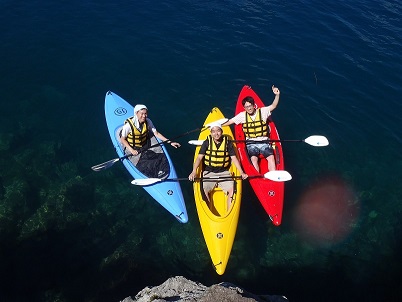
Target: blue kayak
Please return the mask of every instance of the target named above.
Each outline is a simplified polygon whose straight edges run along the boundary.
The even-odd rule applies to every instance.
[[[165,147],[157,137],[153,136],[150,139],[150,145],[138,155],[128,157],[122,160],[124,165],[134,179],[144,179],[154,177],[158,177],[165,180],[167,179],[178,178],[170,157]],[[127,154],[120,142],[120,132],[126,119],[132,117],[134,108],[122,98],[109,90],[105,97],[105,115],[108,129],[112,142],[119,157],[123,157]],[[161,181],[154,184],[142,187],[160,204],[176,218],[179,222],[184,223],[188,222],[188,217],[182,192],[180,185],[178,181]],[[156,170],[157,175],[152,175],[151,168]]]

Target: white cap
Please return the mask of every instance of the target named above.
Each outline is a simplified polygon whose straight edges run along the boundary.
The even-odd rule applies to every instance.
[[[148,110],[146,106],[141,104],[137,104],[134,108],[134,114],[135,114],[139,111],[143,109],[147,109]]]
[[[210,129],[212,130],[213,127],[219,127],[222,131],[222,125],[218,122],[213,122],[209,124]]]

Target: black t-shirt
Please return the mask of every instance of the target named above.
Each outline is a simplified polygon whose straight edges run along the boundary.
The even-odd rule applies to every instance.
[[[207,171],[217,173],[225,171],[229,170],[227,169],[229,168],[221,167],[213,167],[205,165],[205,171]],[[230,158],[232,156],[236,156],[236,154],[233,143],[230,141],[228,141],[227,144],[227,150],[229,154]],[[207,150],[209,146],[209,139],[206,139],[203,143],[200,148],[199,154],[201,154],[205,155]],[[221,138],[221,142],[215,145],[218,149],[220,146],[223,141],[223,135]],[[214,140],[213,143],[215,143]]]

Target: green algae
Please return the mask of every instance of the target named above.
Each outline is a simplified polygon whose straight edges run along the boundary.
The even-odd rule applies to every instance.
[[[10,148],[11,143],[13,135],[9,133],[0,133],[0,151],[8,151]]]

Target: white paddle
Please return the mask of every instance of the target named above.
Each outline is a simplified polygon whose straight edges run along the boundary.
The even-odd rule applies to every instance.
[[[270,171],[262,175],[249,176],[248,178],[264,178],[268,179],[272,181],[281,182],[288,181],[292,179],[290,173],[284,170],[276,170],[274,171]],[[143,179],[136,179],[130,182],[134,185],[144,186],[151,185],[159,182],[168,181],[173,181],[190,180],[187,178],[174,178],[170,179],[150,178]],[[195,178],[194,181],[215,181],[223,179],[241,179],[241,176],[229,176],[231,177],[207,178]]]
[[[218,123],[222,125],[223,124],[228,121],[228,118],[223,118],[218,120],[217,120],[213,122],[208,123],[203,126],[203,128],[209,128],[211,124]]]
[[[303,140],[265,140],[261,141],[243,140],[231,140],[234,142],[258,143],[265,142],[304,142],[312,146],[319,147],[321,147],[329,145],[329,143],[328,139],[324,136],[317,135],[313,135]],[[200,146],[205,141],[201,140],[190,140],[188,143],[192,145]]]

